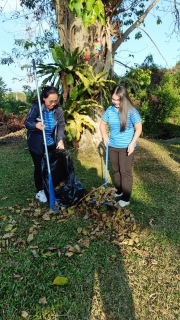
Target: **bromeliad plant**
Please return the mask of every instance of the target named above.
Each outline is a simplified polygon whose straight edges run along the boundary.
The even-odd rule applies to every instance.
[[[57,88],[63,96],[63,109],[66,121],[66,125],[67,139],[70,141],[74,139],[79,140],[84,126],[88,127],[90,130],[95,131],[95,123],[93,119],[93,112],[98,108],[102,108],[100,101],[102,98],[106,100],[108,99],[107,90],[109,84],[115,82],[103,79],[107,72],[102,72],[96,75],[94,75],[92,66],[85,64],[82,60],[82,52],[79,52],[77,47],[72,53],[68,51],[56,44],[52,51],[52,56],[55,63],[53,64],[39,64],[38,69],[38,73],[43,76],[48,76],[42,81],[42,86],[49,82],[49,83]]]

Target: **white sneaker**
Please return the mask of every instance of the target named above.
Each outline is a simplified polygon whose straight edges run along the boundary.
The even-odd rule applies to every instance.
[[[122,196],[123,194],[122,192],[121,194],[115,193],[114,196],[115,198],[118,197]]]
[[[45,202],[43,203],[47,202],[47,198],[44,192],[44,190],[39,191],[36,195],[36,199],[37,199],[41,202]]]
[[[121,200],[118,201],[119,204],[122,208],[129,205],[130,204],[129,200],[128,202]]]

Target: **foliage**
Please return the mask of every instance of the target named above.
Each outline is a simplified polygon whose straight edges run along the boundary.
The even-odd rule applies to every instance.
[[[78,77],[83,81],[85,86],[87,86],[86,81],[86,77],[84,76],[85,72],[83,67],[84,65],[80,59],[80,63],[78,60],[81,54],[77,47],[72,53],[68,50],[66,50],[62,47],[56,44],[52,50],[52,57],[55,63],[48,64],[44,64],[40,63],[38,66],[38,73],[42,76],[48,76],[42,81],[42,86],[48,82],[49,82],[58,89],[61,89],[61,92],[63,92],[64,98],[66,100],[69,94],[70,86],[75,84],[75,79]]]
[[[143,133],[147,136],[158,138],[176,137],[180,135],[180,126],[179,128],[180,120],[179,112],[180,90],[180,72],[178,66],[171,70],[162,69],[155,65],[152,57],[148,56],[142,64],[142,65],[131,71],[126,73],[126,75],[120,79],[121,82],[125,82],[134,104],[140,111],[143,121]]]
[[[71,23],[74,23],[75,15],[82,19],[86,27],[91,26],[97,30],[92,33],[100,35],[97,24],[99,20],[105,29],[101,32],[106,33],[106,27],[110,35],[105,41],[108,41],[104,49],[108,52],[107,48],[109,48],[110,43],[113,42],[113,56],[121,43],[125,32],[129,32],[128,33],[123,40],[127,39],[129,34],[136,28],[136,22],[141,19],[143,23],[146,16],[156,3],[157,1],[152,2],[147,0],[135,1],[130,0],[113,2],[115,1],[113,0],[108,3],[107,1],[95,0],[67,0],[62,3],[60,0],[56,1],[57,2],[46,0],[21,0],[19,9],[11,12],[11,17],[15,19],[24,19],[27,33],[23,39],[17,38],[15,36],[15,45],[11,53],[4,53],[4,57],[0,59],[2,64],[9,64],[13,63],[18,59],[19,61],[26,56],[29,64],[33,57],[39,62],[44,60],[55,43],[59,42],[58,31],[60,35],[63,24],[57,25],[58,18],[66,24],[68,24],[68,30],[71,29]],[[66,12],[68,23],[64,20],[64,12]],[[91,47],[95,40],[92,36],[90,45]],[[74,12],[70,15],[68,11],[69,7]],[[158,24],[160,20],[160,16],[156,17]],[[70,44],[72,40],[68,37],[69,41],[65,42]],[[123,33],[121,26],[125,27]],[[67,34],[63,36],[67,39]],[[64,39],[60,39],[61,44]],[[71,46],[69,44],[68,50]],[[102,58],[106,60],[105,56]],[[73,19],[70,18],[73,15]]]
[[[28,111],[30,106],[26,101],[16,100],[13,98],[6,98],[4,101],[3,110],[5,114],[13,113],[20,116],[21,119]]]
[[[31,104],[37,101],[37,90],[33,89],[33,91],[30,86],[23,86],[23,93],[25,94],[26,100],[27,103]]]
[[[102,25],[105,25],[105,15],[103,2],[100,0],[85,0],[87,1],[81,0],[70,0],[69,2],[69,6],[70,10],[74,12],[77,17],[82,19],[83,23],[86,29],[90,24],[95,24],[96,20],[98,19],[100,20]]]
[[[4,105],[5,95],[7,91],[7,90],[6,86],[7,87],[2,78],[1,76],[0,79],[0,109],[3,108]]]
[[[94,132],[95,127],[95,123],[92,119],[93,110],[97,109],[102,107],[98,101],[101,96],[106,100],[108,99],[107,91],[107,85],[114,83],[113,81],[103,79],[107,72],[102,72],[98,74],[94,74],[92,66],[84,64],[82,61],[81,54],[77,47],[71,54],[71,52],[56,44],[52,50],[52,55],[54,62],[53,64],[38,64],[38,74],[46,77],[41,84],[43,85],[49,82],[60,90],[63,100],[63,109],[66,121],[67,140],[71,140],[75,137],[77,141],[79,140],[84,127],[87,127]]]
[[[13,113],[20,116],[21,119],[27,112],[29,108],[30,105],[27,100],[26,102],[25,96],[24,94],[17,92],[11,92],[7,93],[8,89],[6,88],[7,86],[2,79],[1,77],[0,80],[0,109],[2,109],[5,114]]]

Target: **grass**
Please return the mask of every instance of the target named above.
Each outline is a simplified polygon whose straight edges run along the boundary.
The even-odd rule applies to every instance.
[[[161,141],[146,140],[141,138],[136,153],[134,165],[134,182],[131,203],[129,210],[123,210],[116,215],[108,208],[81,206],[61,211],[55,214],[49,212],[49,207],[45,204],[39,204],[34,198],[35,190],[33,180],[33,170],[32,161],[26,148],[26,142],[19,140],[0,144],[0,158],[1,162],[0,173],[0,320],[17,320],[21,319],[46,320],[66,319],[71,320],[163,320],[180,319],[179,312],[180,298],[179,289],[180,279],[179,248],[180,228],[180,204],[179,200],[180,190],[180,147],[179,140]],[[98,187],[103,184],[104,167],[104,157],[93,150],[76,150],[69,148],[74,163],[76,175],[88,191]],[[125,237],[123,241],[117,243],[117,216],[120,222],[122,215],[135,218],[132,232],[123,225],[118,239],[122,238],[123,230]],[[58,276],[66,277],[69,282],[65,285],[54,285],[53,281]],[[113,187],[111,167],[109,168],[109,188]],[[129,229],[133,226],[130,222],[125,222]],[[134,236],[137,241],[128,241]],[[106,219],[106,225],[102,219]]]

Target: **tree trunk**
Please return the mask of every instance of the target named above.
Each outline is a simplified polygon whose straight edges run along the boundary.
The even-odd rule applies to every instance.
[[[106,20],[106,25],[103,27],[99,21],[85,29],[82,20],[74,16],[68,6],[69,0],[54,0],[54,6],[56,14],[57,24],[60,40],[60,45],[72,52],[78,47],[80,52],[82,51],[82,55],[85,59],[86,62],[93,66],[93,70],[97,74],[103,71],[107,72],[104,78],[106,79],[113,69],[113,55],[125,39],[126,40],[130,33],[141,24],[150,11],[156,4],[160,0],[154,0],[138,20],[127,29],[123,35],[121,32],[121,22],[118,14],[124,12],[124,9],[120,7],[122,0],[112,0],[107,3],[104,1]],[[87,129],[85,129],[79,144],[79,146],[91,143],[96,146],[101,142],[101,135],[99,129],[99,124],[101,117],[102,110],[97,110],[94,115],[94,120],[96,124],[96,129],[95,133],[91,134],[91,139],[87,138]],[[112,43],[112,37],[117,40]]]

